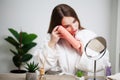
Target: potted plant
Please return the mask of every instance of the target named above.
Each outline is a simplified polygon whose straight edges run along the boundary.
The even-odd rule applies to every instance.
[[[76,73],[76,80],[85,80],[83,76],[84,76],[84,72],[80,70],[79,69]]]
[[[15,73],[25,73],[26,71],[27,70],[22,70],[21,67],[25,61],[26,62],[29,61],[32,57],[32,55],[28,53],[29,50],[35,46],[36,46],[36,43],[32,41],[37,38],[37,35],[32,33],[30,34],[29,34],[26,32],[21,32],[23,31],[18,32],[15,30],[11,28],[7,29],[11,32],[10,33],[15,37],[9,36],[6,38],[4,39],[15,47],[15,50],[11,49],[10,50],[14,55],[12,60],[13,60],[14,65],[19,69],[15,70],[11,70],[10,72]]]
[[[24,68],[26,68],[28,72],[26,74],[26,80],[37,80],[37,75],[35,71],[39,69],[38,64],[35,64],[34,61],[33,62],[27,63],[26,62],[27,66]]]

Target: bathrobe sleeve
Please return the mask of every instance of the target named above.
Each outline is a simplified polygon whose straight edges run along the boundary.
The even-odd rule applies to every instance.
[[[44,67],[45,68],[45,72],[46,71],[53,67],[57,66],[57,57],[56,50],[53,49],[48,46],[48,41],[50,40],[46,40],[42,47],[39,49],[37,49],[35,50],[33,59],[36,60],[34,61],[39,63],[39,67]],[[49,38],[48,37],[48,39],[49,39]]]

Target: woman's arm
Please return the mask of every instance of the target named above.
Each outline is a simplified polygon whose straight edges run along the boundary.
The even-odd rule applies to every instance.
[[[53,67],[57,65],[57,56],[56,58],[57,54],[56,56],[56,51],[51,49],[48,45],[49,44],[45,44],[43,48],[39,49],[38,49],[35,51],[34,60],[39,63],[40,68],[41,67],[44,67],[45,68],[45,72],[46,71]]]

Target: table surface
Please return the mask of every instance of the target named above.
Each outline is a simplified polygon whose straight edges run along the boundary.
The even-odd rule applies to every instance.
[[[21,74],[7,73],[3,73],[1,74],[0,72],[0,80],[25,80],[26,74],[24,73],[25,74]],[[46,80],[76,80],[75,77],[76,76],[66,75],[44,75],[46,76]],[[92,78],[94,77],[92,76],[85,76],[85,79]],[[104,77],[103,76],[99,76],[96,78],[101,78],[101,80],[103,80]]]

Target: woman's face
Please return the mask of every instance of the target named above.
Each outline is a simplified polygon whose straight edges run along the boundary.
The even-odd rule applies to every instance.
[[[74,36],[75,34],[78,30],[79,26],[78,22],[75,18],[71,17],[63,17],[62,22],[61,23],[64,28]]]

